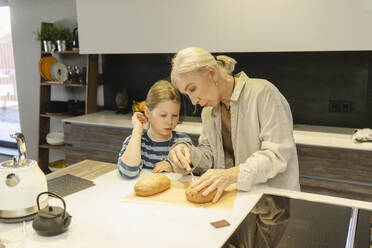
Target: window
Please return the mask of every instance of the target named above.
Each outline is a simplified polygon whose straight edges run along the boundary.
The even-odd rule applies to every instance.
[[[15,140],[9,137],[10,134],[16,132],[20,132],[20,126],[17,95],[16,84],[16,79],[11,32],[10,13],[9,6],[0,6],[0,154],[14,154],[11,148],[16,148]]]

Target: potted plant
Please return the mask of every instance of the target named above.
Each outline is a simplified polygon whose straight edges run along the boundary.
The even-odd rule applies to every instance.
[[[51,51],[55,49],[55,43],[57,43],[58,52],[59,51],[65,51],[66,49],[66,44],[70,42],[71,44],[72,36],[72,31],[69,29],[56,24],[57,25],[43,25],[41,29],[34,32],[37,36],[37,40],[41,41],[43,43],[44,51],[49,52],[53,52]]]
[[[54,43],[56,40],[56,30],[54,26],[55,25],[43,25],[40,30],[37,30],[37,31],[33,33],[37,35],[36,39],[41,42],[42,42],[44,50],[44,51],[49,52],[51,52],[53,48]]]
[[[72,32],[69,28],[63,27],[59,25],[54,25],[56,36],[57,47],[58,51],[64,51],[66,50],[66,46],[70,44],[72,40]]]
[[[46,26],[42,26],[41,30],[38,29],[34,34],[36,34],[37,37],[36,37],[38,41],[42,41],[46,40],[48,41],[50,40],[51,42],[55,35],[54,34],[54,30],[53,25],[50,25]]]
[[[54,27],[56,35],[56,40],[62,40],[71,41],[72,39],[72,31],[68,28],[58,25],[54,25]]]

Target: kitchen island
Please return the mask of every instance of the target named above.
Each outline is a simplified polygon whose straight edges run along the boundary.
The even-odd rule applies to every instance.
[[[117,171],[115,164],[86,160],[62,170],[49,174],[47,179],[52,179],[67,173],[94,181],[95,186],[64,197],[68,211],[72,216],[72,222],[68,232],[52,237],[41,237],[33,230],[30,221],[26,226],[26,235],[22,242],[18,242],[19,247],[35,247],[39,248],[79,247],[85,248],[98,247],[220,247],[225,243],[251,210],[264,194],[270,194],[283,196],[298,200],[304,200],[325,205],[332,204],[332,206],[372,210],[372,203],[300,192],[270,188],[264,185],[260,185],[250,192],[237,192],[232,209],[213,209],[198,207],[189,207],[164,204],[140,204],[124,202],[124,198],[133,192],[133,187],[139,178],[130,180],[122,178]],[[0,224],[0,238],[5,239],[20,233],[22,229],[22,224]],[[165,174],[174,181],[186,181],[191,179],[187,176],[171,173]],[[225,220],[231,224],[221,228],[214,228],[209,222]],[[150,174],[150,170],[142,170],[141,177]],[[330,235],[335,234],[334,230],[328,230]],[[50,201],[51,206],[59,202]],[[340,237],[333,237],[340,240]]]

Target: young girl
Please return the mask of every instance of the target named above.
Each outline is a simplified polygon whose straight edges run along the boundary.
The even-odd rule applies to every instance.
[[[123,177],[132,178],[136,177],[140,172],[142,168],[152,169],[153,173],[166,172],[172,172],[173,169],[168,159],[168,153],[173,144],[181,142],[192,144],[191,140],[187,135],[173,131],[177,124],[179,119],[180,103],[180,96],[176,88],[168,81],[161,80],[155,83],[148,92],[146,100],[146,105],[144,109],[145,116],[139,112],[135,112],[132,117],[132,123],[133,127],[132,134],[125,139],[123,146],[119,154],[118,165],[119,172]],[[144,125],[149,122],[149,128],[144,131]]]

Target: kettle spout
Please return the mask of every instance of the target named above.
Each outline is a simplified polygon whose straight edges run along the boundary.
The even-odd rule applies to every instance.
[[[19,162],[22,162],[26,157],[26,149],[25,138],[23,134],[21,133],[14,133],[9,136],[15,139],[16,139],[17,143],[18,150],[19,154]]]

